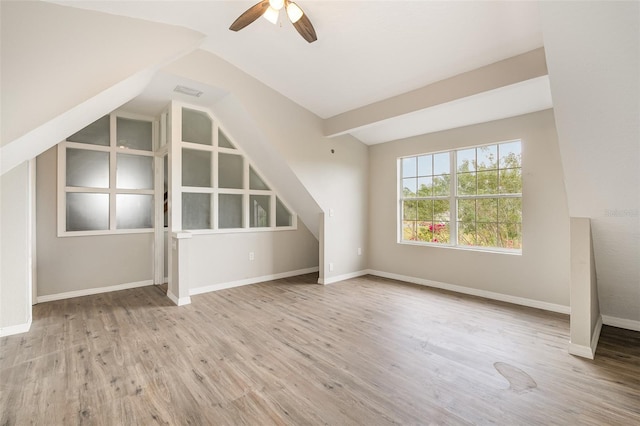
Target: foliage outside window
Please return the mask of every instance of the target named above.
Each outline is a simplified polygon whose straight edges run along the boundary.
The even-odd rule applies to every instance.
[[[112,114],[101,118],[69,137],[58,146],[59,211],[58,216],[59,235],[84,235],[131,232],[150,232],[153,228],[154,213],[153,122],[147,119],[139,119]]]
[[[487,249],[522,250],[522,158],[520,140],[503,143],[408,157],[400,158],[401,212],[401,241],[421,244],[471,247]]]

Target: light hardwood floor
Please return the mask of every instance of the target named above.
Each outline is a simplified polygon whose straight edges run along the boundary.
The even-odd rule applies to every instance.
[[[294,425],[481,424],[524,425],[640,425],[640,333],[604,327],[594,362],[568,355],[568,316],[366,276],[327,286],[314,285],[317,276],[307,275],[191,297],[193,304],[176,308],[157,288],[147,287],[35,305],[31,332],[0,339],[0,424],[72,425],[77,424],[115,425],[152,424],[191,425],[286,424]]]

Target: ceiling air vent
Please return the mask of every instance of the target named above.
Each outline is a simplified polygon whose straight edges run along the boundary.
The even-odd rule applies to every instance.
[[[188,95],[188,96],[199,97],[203,94],[203,92],[196,89],[191,88],[184,86],[179,85],[175,87],[174,92],[176,92]]]

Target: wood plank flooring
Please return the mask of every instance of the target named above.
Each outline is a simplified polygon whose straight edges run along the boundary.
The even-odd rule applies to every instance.
[[[291,425],[490,424],[513,425],[640,425],[640,333],[604,327],[594,362],[568,355],[568,316],[372,277],[363,277],[327,286],[314,285],[317,276],[307,275],[195,296],[191,305],[176,308],[158,288],[147,287],[35,305],[31,332],[0,339],[0,425],[149,425]]]

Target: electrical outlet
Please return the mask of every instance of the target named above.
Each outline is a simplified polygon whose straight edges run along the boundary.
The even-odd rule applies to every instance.
[[[332,217],[333,217],[335,213],[334,210],[335,209],[330,209],[329,212],[329,216]]]
[[[361,256],[362,254],[362,248],[358,248],[357,251],[358,256]]]
[[[255,257],[254,252],[249,252],[249,260],[252,261],[256,258]]]
[[[329,270],[331,273],[334,269],[334,265],[331,261],[329,264]]]

